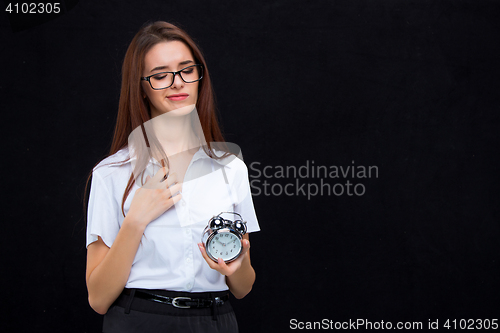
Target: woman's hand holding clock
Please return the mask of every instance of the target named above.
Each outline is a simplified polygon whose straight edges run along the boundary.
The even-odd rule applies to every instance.
[[[237,271],[241,268],[242,264],[247,257],[247,253],[250,247],[250,243],[246,236],[241,240],[242,246],[242,250],[238,258],[233,261],[229,263],[225,263],[222,258],[218,258],[218,262],[214,262],[208,255],[206,252],[204,244],[200,242],[198,245],[201,253],[203,257],[210,267],[211,268],[228,277],[233,275]]]

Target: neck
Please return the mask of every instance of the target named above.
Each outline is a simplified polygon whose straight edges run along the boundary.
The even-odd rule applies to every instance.
[[[191,113],[178,109],[181,111],[176,110],[157,116],[152,119],[152,123],[155,135],[167,155],[170,156],[184,152],[194,148],[198,148],[200,144],[198,137],[194,134],[191,118]]]

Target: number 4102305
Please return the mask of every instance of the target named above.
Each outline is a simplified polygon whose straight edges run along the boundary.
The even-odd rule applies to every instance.
[[[461,320],[453,319],[454,320],[447,319],[444,325],[445,328],[454,330],[461,329],[461,330],[468,329],[478,329],[485,330],[491,329],[495,330],[499,328],[498,319],[459,319]]]
[[[56,14],[61,12],[60,3],[9,3],[7,6],[5,11],[11,14]]]

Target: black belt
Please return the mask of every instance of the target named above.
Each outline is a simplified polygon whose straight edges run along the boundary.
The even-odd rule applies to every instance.
[[[213,298],[194,298],[181,296],[177,297],[172,297],[150,293],[139,290],[135,290],[132,297],[136,297],[142,299],[159,303],[171,305],[176,308],[186,309],[189,308],[209,308],[215,306],[219,306],[223,305],[225,301],[229,300],[229,295],[227,294],[219,296]],[[125,289],[122,294],[128,295],[132,294],[130,289]]]

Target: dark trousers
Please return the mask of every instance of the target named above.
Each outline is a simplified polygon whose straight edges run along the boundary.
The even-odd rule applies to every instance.
[[[114,302],[104,317],[103,333],[133,333],[137,332],[146,333],[151,332],[160,333],[164,332],[209,333],[238,333],[238,328],[236,318],[229,301],[220,306],[208,308],[199,308],[182,309],[176,308],[171,305],[158,303],[123,294]],[[175,292],[175,297],[179,296],[197,298],[203,298],[219,296],[221,293],[197,293]],[[149,290],[149,292],[166,296],[172,296],[172,292],[157,290]]]

